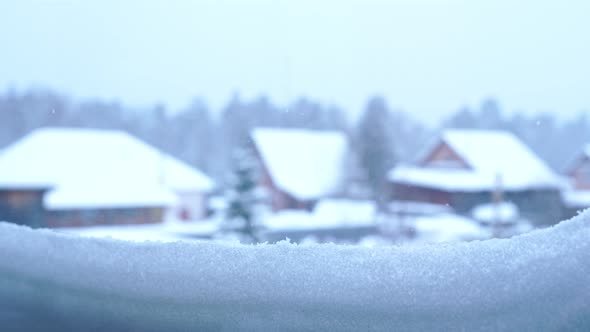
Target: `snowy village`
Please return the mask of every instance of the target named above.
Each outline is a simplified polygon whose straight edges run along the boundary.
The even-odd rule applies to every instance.
[[[575,216],[578,211],[590,206],[590,179],[585,171],[590,165],[590,160],[582,147],[567,172],[560,174],[554,171],[514,134],[505,130],[473,129],[444,129],[425,146],[413,163],[398,163],[381,175],[382,182],[372,189],[345,133],[334,130],[317,130],[306,128],[255,127],[250,130],[248,143],[232,152],[230,180],[223,186],[196,167],[122,130],[63,127],[42,127],[33,130],[3,149],[0,155],[0,219],[14,223],[86,236],[109,237],[138,241],[188,241],[192,240],[235,241],[246,243],[288,241],[299,243],[332,243],[370,246],[399,244],[403,245],[507,238],[552,225]]]
[[[122,1],[27,0],[0,2],[0,332],[351,331],[412,331],[535,332],[590,331],[590,93],[590,1],[480,0],[319,0],[164,0]]]

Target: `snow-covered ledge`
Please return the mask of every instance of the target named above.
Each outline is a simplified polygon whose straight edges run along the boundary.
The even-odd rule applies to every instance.
[[[35,230],[4,223],[0,224],[0,320],[28,320],[29,325],[60,330],[194,330],[349,330],[353,331],[402,330],[488,330],[533,331],[590,330],[590,214],[586,213],[549,229],[535,231],[512,239],[416,247],[385,247],[369,248],[333,245],[299,246],[287,243],[251,246],[213,243],[136,243],[107,239],[81,238],[48,230]]]

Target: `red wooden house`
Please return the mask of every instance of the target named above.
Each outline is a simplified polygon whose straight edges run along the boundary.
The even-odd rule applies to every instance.
[[[311,210],[319,199],[338,195],[343,189],[345,162],[347,150],[347,142],[345,137],[341,132],[327,131],[318,131],[302,129],[289,129],[257,128],[250,134],[262,169],[261,186],[266,189],[273,211],[292,209]]]
[[[400,165],[389,172],[393,200],[414,201],[449,205],[460,213],[467,214],[478,205],[491,202],[494,194],[501,192],[504,200],[512,202],[517,205],[523,216],[538,224],[548,224],[557,222],[562,218],[563,210],[560,195],[562,183],[552,170],[515,136],[507,132],[479,130],[445,130],[437,142],[415,165]]]
[[[5,149],[0,156],[0,220],[41,227],[83,226],[106,224],[152,223],[162,221],[165,213],[171,214],[183,210],[191,211],[193,219],[203,216],[205,208],[205,194],[214,187],[212,181],[197,170],[122,131],[63,128],[43,128],[34,131]]]

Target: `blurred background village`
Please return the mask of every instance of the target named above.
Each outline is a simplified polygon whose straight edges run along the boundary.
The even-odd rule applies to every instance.
[[[214,110],[199,98],[181,110],[170,110],[161,105],[141,109],[128,107],[116,101],[74,99],[49,89],[37,88],[17,91],[11,88],[0,95],[0,220],[83,235],[138,240],[185,241],[206,240],[274,243],[285,239],[302,244],[327,242],[373,246],[377,245],[431,243],[506,238],[558,223],[590,205],[590,121],[584,113],[569,119],[557,119],[553,113],[531,114],[504,111],[499,101],[489,97],[477,105],[466,105],[435,126],[423,124],[409,112],[392,108],[383,96],[370,97],[357,119],[338,106],[303,97],[287,105],[278,105],[265,96],[247,100],[236,94],[222,109]]]
[[[590,85],[588,2],[488,1],[361,1],[187,0],[113,1],[28,0],[0,2],[0,178],[0,221],[88,236],[106,236],[134,240],[275,242],[286,239],[299,243],[335,243],[377,245],[430,243],[512,237],[568,219],[590,205],[590,124],[586,86]]]

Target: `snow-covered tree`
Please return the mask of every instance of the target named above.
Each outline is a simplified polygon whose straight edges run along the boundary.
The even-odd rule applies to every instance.
[[[231,176],[230,187],[227,193],[226,229],[235,232],[239,233],[255,242],[259,241],[256,234],[256,224],[257,218],[256,209],[258,201],[258,189],[256,160],[251,151],[246,148],[238,148],[233,155],[233,168]]]

